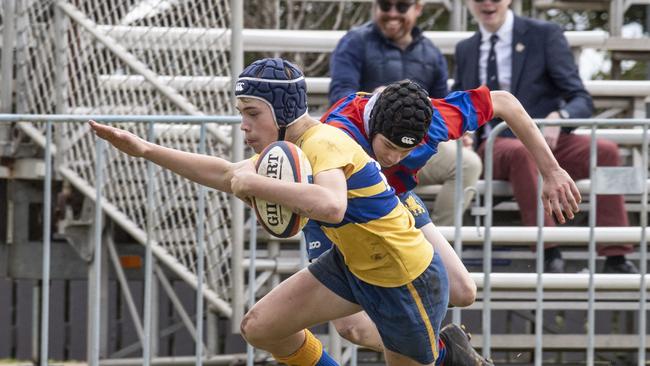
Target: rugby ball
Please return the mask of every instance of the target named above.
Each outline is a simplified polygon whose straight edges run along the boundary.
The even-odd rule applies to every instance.
[[[290,182],[303,183],[312,183],[312,169],[307,157],[299,147],[292,143],[285,141],[277,141],[266,147],[260,154],[256,163],[256,173],[272,178]],[[255,198],[252,201],[258,221],[267,232],[276,237],[287,238],[298,234],[307,222],[308,218],[300,216],[282,205]]]

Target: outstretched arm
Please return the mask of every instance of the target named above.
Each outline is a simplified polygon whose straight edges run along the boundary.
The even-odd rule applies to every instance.
[[[145,158],[186,178],[203,185],[225,192],[231,192],[231,182],[234,169],[239,163],[235,164],[223,159],[206,155],[191,153],[164,147],[147,141],[127,131],[98,123],[94,121],[89,121],[90,126],[98,137],[104,139],[123,152],[135,157]]]
[[[578,204],[582,199],[575,183],[565,170],[561,168],[534,122],[517,99],[510,93],[503,91],[492,91],[491,93],[494,115],[503,119],[532,155],[543,178],[542,200],[545,211],[549,216],[553,212],[560,223],[565,223],[563,209],[569,219],[573,219],[574,213],[578,211]]]

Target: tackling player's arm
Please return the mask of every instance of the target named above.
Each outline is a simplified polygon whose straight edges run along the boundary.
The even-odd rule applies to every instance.
[[[97,136],[104,139],[123,152],[132,156],[144,158],[155,163],[197,183],[225,192],[231,192],[231,181],[234,169],[244,162],[235,163],[216,157],[186,152],[164,147],[147,141],[127,131],[98,123],[94,121],[88,121]]]
[[[343,169],[331,169],[317,173],[314,177],[314,184],[294,183],[266,177],[255,172],[253,163],[249,161],[245,164],[241,164],[235,169],[232,181],[232,191],[239,197],[245,200],[249,197],[255,197],[279,204],[302,216],[328,223],[338,223],[342,221],[347,207],[347,185]]]
[[[582,199],[575,183],[564,169],[560,167],[551,150],[536,125],[516,97],[506,91],[491,91],[491,96],[494,116],[503,119],[532,155],[542,175],[544,181],[543,192],[543,201],[546,214],[553,212],[561,223],[565,223],[562,206],[569,220],[574,217],[573,212],[578,212],[578,204]]]

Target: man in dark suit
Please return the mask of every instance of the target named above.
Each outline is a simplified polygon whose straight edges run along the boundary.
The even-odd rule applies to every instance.
[[[456,68],[454,90],[472,89],[484,83],[491,89],[501,89],[509,91],[518,98],[528,113],[534,118],[589,118],[593,110],[593,103],[581,80],[567,41],[560,27],[553,23],[516,16],[509,8],[511,0],[467,0],[467,6],[479,24],[479,30],[471,37],[458,43],[455,52]],[[511,131],[507,130],[496,139],[494,149],[494,178],[511,182],[515,198],[519,205],[523,224],[529,226],[536,226],[536,195],[537,169],[532,158]],[[544,135],[560,165],[576,180],[589,177],[590,138],[572,134],[573,128],[545,127]],[[597,201],[597,226],[627,226],[628,222],[622,195],[599,195]],[[637,273],[637,269],[624,255],[634,250],[631,245],[622,244],[613,246],[598,246],[598,254],[607,257],[603,271],[607,273]],[[598,139],[598,166],[617,166],[620,162],[617,146],[614,142]],[[552,243],[545,246],[545,272],[564,272],[564,263],[559,249]],[[483,156],[485,147],[484,140],[489,132],[490,126],[477,136],[479,155]],[[545,226],[556,226],[551,216],[544,217]],[[490,123],[491,128],[501,121],[495,120]]]

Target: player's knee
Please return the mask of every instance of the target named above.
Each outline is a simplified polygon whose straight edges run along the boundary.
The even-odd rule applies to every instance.
[[[341,337],[355,344],[360,344],[362,337],[359,330],[354,323],[346,322],[334,322],[336,330]]]

